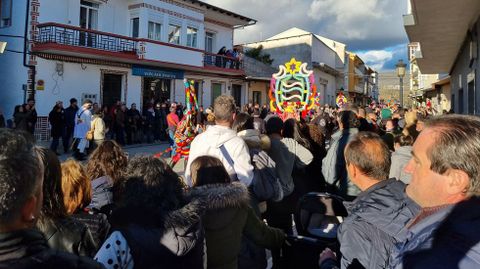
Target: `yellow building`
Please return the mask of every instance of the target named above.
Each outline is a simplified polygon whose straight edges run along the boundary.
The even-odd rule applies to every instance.
[[[372,73],[371,69],[367,67],[362,59],[356,54],[351,52],[347,52],[346,55],[347,60],[346,69],[346,76],[345,74],[348,94],[350,101],[358,105],[366,105],[370,96],[368,92],[368,83],[371,72]]]

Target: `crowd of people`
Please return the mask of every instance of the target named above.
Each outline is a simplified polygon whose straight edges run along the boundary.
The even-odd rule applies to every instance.
[[[82,160],[100,144],[107,139],[114,140],[122,146],[127,145],[145,143],[159,143],[163,141],[169,141],[173,145],[173,134],[178,123],[183,118],[184,108],[182,103],[159,102],[155,104],[151,103],[147,104],[142,112],[137,109],[137,105],[133,102],[128,109],[126,104],[119,101],[110,106],[94,103],[87,99],[80,106],[76,98],[71,98],[69,106],[65,108],[62,101],[57,101],[48,115],[51,141],[50,149],[60,156],[59,145],[61,139],[64,153],[73,152],[75,158]],[[32,98],[26,104],[16,106],[13,115],[13,119],[6,124],[2,113],[0,113],[0,128],[7,127],[28,132],[34,135],[37,118],[37,113],[35,109],[35,102]],[[200,113],[196,120],[202,125],[206,123],[208,114],[200,106]],[[88,132],[91,132],[90,139],[84,139]]]
[[[283,119],[269,112],[266,106],[249,104],[240,111],[232,97],[222,95],[215,99],[213,108],[201,109],[194,119],[199,133],[192,142],[184,178],[177,175],[163,159],[150,156],[127,157],[121,146],[121,134],[115,134],[115,140],[109,139],[105,119],[111,110],[97,107],[86,99],[73,115],[73,124],[52,131],[53,142],[50,149],[39,148],[30,133],[0,127],[0,268],[267,268],[266,249],[270,249],[274,268],[285,268],[286,258],[282,250],[294,232],[292,216],[301,197],[310,192],[327,192],[336,194],[344,200],[348,214],[338,229],[339,253],[326,249],[320,254],[319,265],[324,268],[478,268],[480,257],[478,224],[480,148],[480,119],[475,116],[456,115],[432,116],[422,110],[371,106],[359,107],[349,104],[343,108],[322,107],[305,118],[294,117]],[[60,162],[55,152],[58,141],[67,131],[69,126],[80,155],[90,143],[95,145],[85,163],[72,159]],[[160,104],[159,109],[165,111],[165,137],[172,135],[181,117],[176,104]],[[65,110],[59,101],[49,114],[50,122],[63,122],[69,114],[68,109],[76,107],[76,100],[72,98],[70,107]],[[125,105],[118,104],[114,121],[128,122],[128,112]],[[103,127],[105,136],[96,136]],[[87,139],[88,132],[93,133],[93,139]]]

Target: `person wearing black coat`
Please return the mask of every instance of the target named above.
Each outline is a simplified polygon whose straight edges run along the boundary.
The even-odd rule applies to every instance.
[[[104,268],[91,259],[56,250],[50,248],[44,235],[35,228],[36,221],[40,216],[40,212],[42,201],[42,184],[43,180],[41,166],[33,141],[19,131],[2,128],[0,134],[0,156],[2,160],[0,164],[0,193],[10,195],[0,195],[0,245],[0,269],[28,269],[32,268],[41,269],[99,269]]]
[[[50,148],[55,154],[60,155],[57,151],[58,146],[59,142],[59,139],[64,137],[65,125],[65,113],[63,107],[63,102],[59,101],[58,101],[49,114],[49,122],[51,126],[51,132],[52,142]],[[64,142],[64,151],[68,151],[68,145],[66,148]]]
[[[30,113],[28,119],[28,132],[29,132],[33,135],[35,131],[35,127],[37,120],[37,114],[35,106],[35,101],[33,98],[29,98],[31,99],[28,99],[27,104],[25,107],[26,111],[29,111]]]
[[[25,111],[25,105],[17,105],[14,110],[14,114],[13,115],[14,119],[15,129],[18,130],[28,131],[28,119],[30,116],[31,112],[27,111]]]
[[[43,203],[40,217],[36,226],[45,236],[48,240],[47,242],[49,246],[57,250],[68,252],[76,255],[93,257],[98,248],[88,227],[84,224],[67,215],[67,211],[64,204],[64,197],[62,187],[62,170],[57,156],[49,149],[43,148],[39,150],[39,154],[43,163],[44,171],[43,194]]]
[[[75,124],[76,116],[78,109],[77,101],[75,98],[71,98],[73,99],[70,99],[70,105],[69,107],[65,109],[64,113],[65,119],[65,134],[62,140],[65,152],[66,153],[68,152],[70,141],[73,135]]]

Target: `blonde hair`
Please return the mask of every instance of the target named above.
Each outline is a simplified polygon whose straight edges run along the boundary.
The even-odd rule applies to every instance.
[[[64,196],[64,202],[66,210],[69,215],[74,213],[78,209],[82,209],[89,205],[91,201],[92,197],[92,189],[90,180],[87,177],[85,169],[80,163],[74,160],[70,159],[61,164],[62,172],[62,189]]]
[[[416,124],[417,120],[417,116],[416,112],[412,111],[405,113],[405,122],[406,126],[408,126]]]

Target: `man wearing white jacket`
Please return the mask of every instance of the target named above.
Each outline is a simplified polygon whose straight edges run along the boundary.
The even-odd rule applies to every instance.
[[[193,140],[191,144],[189,157],[185,173],[186,182],[189,186],[193,185],[190,174],[190,165],[197,157],[207,155],[215,157],[221,160],[230,176],[233,181],[238,180],[248,186],[250,185],[253,179],[253,167],[251,164],[248,148],[243,139],[237,136],[236,132],[231,129],[235,116],[236,107],[233,97],[223,95],[216,98],[214,104],[215,125],[210,127],[203,133],[199,135]]]
[[[91,126],[92,115],[90,111],[92,107],[92,100],[86,99],[83,103],[82,108],[77,111],[75,118],[74,138],[78,139],[80,140],[77,147],[79,154],[78,159],[84,158],[85,154],[85,148],[89,146],[89,142],[86,138],[87,132],[90,130]]]

